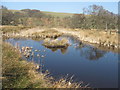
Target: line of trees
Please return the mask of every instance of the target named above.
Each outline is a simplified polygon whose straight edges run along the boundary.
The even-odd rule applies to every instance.
[[[74,28],[80,28],[95,29],[117,29],[118,25],[118,15],[114,14],[115,13],[109,12],[110,11],[104,9],[102,6],[92,5],[87,8],[84,8],[83,10],[83,14],[75,15],[74,15],[72,19],[73,19],[72,24]]]
[[[69,17],[60,18],[62,17],[56,17],[51,15],[47,15],[39,10],[24,9],[19,11],[12,11],[7,9],[6,7],[2,6],[1,5],[2,15],[2,25],[19,25],[32,26],[30,25],[34,26],[38,26],[55,27],[62,27],[66,28],[66,27],[70,28],[74,28],[91,29],[117,29],[118,25],[118,15],[108,11],[109,10],[105,10],[102,6],[92,5],[88,7],[83,9],[83,13],[81,14],[75,14],[71,17],[67,16]]]

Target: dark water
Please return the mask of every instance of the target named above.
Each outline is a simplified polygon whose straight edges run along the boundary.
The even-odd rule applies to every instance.
[[[33,47],[33,51],[37,49],[37,50],[41,50],[39,52],[35,52],[35,56],[33,58],[31,57],[26,60],[31,61],[33,60],[36,63],[41,63],[39,64],[43,65],[43,70],[48,70],[54,78],[58,79],[68,74],[68,76],[73,76],[74,74],[73,80],[76,81],[84,81],[85,84],[88,83],[90,84],[90,87],[105,88],[117,88],[118,86],[118,55],[120,55],[120,54],[112,52],[108,52],[106,51],[100,50],[92,46],[88,45],[79,45],[79,42],[73,39],[74,38],[69,38],[69,40],[72,45],[67,48],[61,49],[55,50],[57,49],[51,49],[53,50],[44,47],[43,45],[42,47],[42,41],[37,41],[30,39],[9,39],[5,41],[9,42],[14,45],[16,45],[17,42],[20,46],[20,48],[23,46],[28,46]],[[43,55],[45,56],[44,58],[38,57],[37,58],[37,54]]]

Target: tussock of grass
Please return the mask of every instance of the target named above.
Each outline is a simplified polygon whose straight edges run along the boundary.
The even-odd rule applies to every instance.
[[[69,42],[68,39],[64,38],[60,39],[62,40],[54,39],[50,39],[48,38],[44,40],[43,45],[49,48],[51,47],[52,48],[59,48],[62,47],[60,48],[65,47],[69,46]]]
[[[77,88],[81,87],[81,84],[76,83],[72,83],[72,81],[68,80],[67,82],[67,80],[63,78],[57,81],[54,81],[52,77],[51,78],[47,72],[43,74],[44,73],[39,73],[36,71],[35,64],[32,62],[28,62],[24,60],[22,60],[20,54],[18,50],[14,48],[9,44],[7,43],[3,43],[3,63],[2,65],[3,69],[2,67],[3,72],[2,73],[4,78],[3,79],[3,88]]]

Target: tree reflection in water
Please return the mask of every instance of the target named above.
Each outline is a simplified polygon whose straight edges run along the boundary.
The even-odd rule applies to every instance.
[[[78,50],[79,48],[81,56],[85,56],[87,59],[92,60],[98,60],[105,55],[106,51],[103,51],[98,49],[94,47],[88,46],[87,47],[84,45],[80,45],[80,46],[76,48]]]

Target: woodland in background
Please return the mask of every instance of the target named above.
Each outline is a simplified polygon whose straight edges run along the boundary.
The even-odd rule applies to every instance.
[[[44,13],[39,10],[32,9],[34,10],[29,9],[15,10],[17,11],[7,9],[5,6],[1,6],[2,14],[2,25],[12,25],[19,26],[17,25],[30,26],[37,26],[54,27],[70,28],[74,28],[89,29],[96,29],[100,30],[100,29],[104,30],[113,29],[117,30],[118,26],[118,15],[108,11],[109,10],[105,10],[102,6],[92,5],[87,8],[84,8],[82,14],[73,14],[73,16],[68,16],[70,15],[63,17],[57,16],[57,17],[53,15],[49,15]]]

